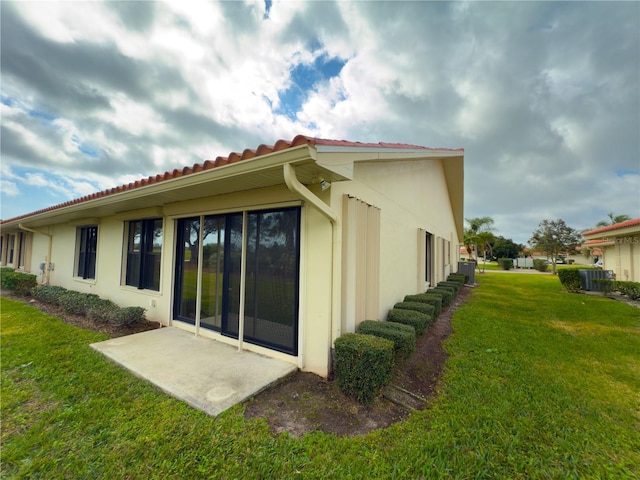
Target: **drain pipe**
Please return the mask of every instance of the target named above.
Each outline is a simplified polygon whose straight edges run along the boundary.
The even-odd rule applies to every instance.
[[[25,231],[45,235],[48,237],[48,244],[47,255],[45,259],[44,268],[44,272],[45,278],[43,278],[42,285],[49,285],[50,277],[51,265],[52,243],[52,234],[39,231],[26,227],[23,224],[19,223],[18,228]]]
[[[295,168],[289,162],[284,165],[284,179],[287,186],[290,191],[296,194],[316,209],[330,221],[332,226],[332,280],[330,334],[332,347],[336,338],[340,337],[341,331],[341,324],[340,320],[341,308],[341,268],[340,261],[342,254],[342,240],[341,223],[337,214],[312,192],[299,181],[295,172]]]

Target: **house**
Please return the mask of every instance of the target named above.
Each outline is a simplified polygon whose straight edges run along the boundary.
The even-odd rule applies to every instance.
[[[640,217],[582,233],[585,239],[583,246],[590,249],[598,248],[602,251],[603,270],[613,270],[616,280],[640,282]]]
[[[290,141],[280,140],[272,146],[265,145],[114,188],[1,222],[1,264],[38,275],[38,282],[96,294],[124,306],[144,306],[148,319],[296,364],[300,369],[326,376],[330,373],[332,342],[344,332],[353,332],[358,323],[366,319],[385,319],[389,309],[407,294],[422,292],[455,271],[463,236],[463,193],[464,153],[462,149],[436,149],[403,144],[349,142],[297,136]]]

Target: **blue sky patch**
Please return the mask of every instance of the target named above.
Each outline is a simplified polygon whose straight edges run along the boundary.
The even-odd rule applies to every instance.
[[[15,103],[13,99],[7,96],[3,95],[1,96],[0,97],[0,101],[1,103],[10,107],[12,107]]]
[[[78,150],[84,154],[93,158],[97,158],[99,153],[97,149],[91,147],[87,144],[82,142],[76,135],[72,135],[71,139],[76,146],[77,146]]]
[[[274,113],[287,115],[290,119],[295,119],[308,95],[319,83],[327,81],[334,77],[338,76],[347,61],[336,57],[330,58],[325,54],[316,58],[313,63],[299,63],[292,68],[290,76],[291,84],[287,90],[280,92],[279,96],[280,102],[280,106]]]
[[[640,175],[640,170],[623,169],[619,169],[615,172],[617,177],[623,177],[629,175]]]
[[[38,119],[43,121],[43,123],[49,123],[53,122],[56,118],[55,116],[48,114],[45,112],[37,110],[30,110],[27,112],[30,117]]]

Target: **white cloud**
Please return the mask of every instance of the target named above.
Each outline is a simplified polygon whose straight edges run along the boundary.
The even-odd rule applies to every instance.
[[[0,180],[0,189],[4,195],[11,197],[15,197],[19,195],[20,191],[16,184],[16,183],[8,181],[3,179],[4,180]]]
[[[578,224],[594,223],[609,211],[640,216],[636,192],[640,189],[640,175],[620,175],[615,172],[640,171],[637,133],[640,129],[640,6],[636,3],[550,3],[342,2],[274,2],[266,20],[264,2],[173,2],[4,2],[3,7],[2,151],[3,195],[15,194],[12,213],[21,215],[21,182],[44,182],[48,190],[61,196],[82,195],[164,171],[300,133],[361,141],[394,141],[466,149],[466,217],[492,215],[501,235],[528,235],[542,218],[570,216]],[[323,55],[347,61],[338,76],[317,84],[307,92],[295,119],[282,114],[281,95],[291,86],[294,67]],[[43,195],[41,208],[51,200]]]

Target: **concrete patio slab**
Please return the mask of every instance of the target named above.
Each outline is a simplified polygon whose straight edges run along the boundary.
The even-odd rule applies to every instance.
[[[280,379],[296,371],[297,367],[293,364],[245,351],[239,352],[237,348],[172,327],[168,327],[94,343],[91,347],[138,376],[147,380],[168,394],[212,416],[216,416],[228,408],[249,398]]]

